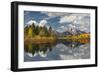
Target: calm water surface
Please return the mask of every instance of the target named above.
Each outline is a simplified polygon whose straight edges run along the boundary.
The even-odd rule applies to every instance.
[[[90,44],[89,42],[87,43],[71,42],[66,41],[62,40],[60,40],[54,43],[49,43],[41,44],[37,43],[39,44],[34,43],[30,43],[24,44],[24,51],[25,49],[24,54],[24,60],[25,62],[34,61],[41,61],[56,60],[64,60],[79,59],[86,59],[90,58]]]

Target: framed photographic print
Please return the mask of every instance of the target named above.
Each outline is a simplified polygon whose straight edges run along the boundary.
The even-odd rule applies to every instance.
[[[37,70],[56,69],[68,68],[91,67],[97,66],[97,7],[95,6],[89,6],[75,5],[55,4],[42,3],[22,2],[12,2],[11,5],[11,70],[14,71],[24,71]]]

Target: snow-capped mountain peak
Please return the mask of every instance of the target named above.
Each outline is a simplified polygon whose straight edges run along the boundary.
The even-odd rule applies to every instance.
[[[39,24],[40,27],[42,27],[46,25],[47,23],[47,21],[45,20],[41,20]]]
[[[36,24],[38,23],[34,20],[31,20],[26,24],[30,25],[34,24],[32,23]]]
[[[34,25],[38,25],[38,24],[35,20],[31,20],[27,22],[25,26],[25,27],[28,26],[32,25],[34,22]]]

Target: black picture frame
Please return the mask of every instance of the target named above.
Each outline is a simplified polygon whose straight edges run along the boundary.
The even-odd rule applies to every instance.
[[[97,66],[97,6],[89,6],[79,5],[75,5],[61,4],[56,4],[42,3],[28,2],[21,2],[13,1],[15,2],[11,2],[11,71],[16,71],[14,72],[19,71],[28,71],[43,70],[58,69],[73,68],[90,67],[94,67]],[[96,36],[95,41],[95,45],[96,43],[95,48],[95,64],[81,65],[66,66],[58,66],[46,67],[32,68],[20,68],[22,69],[18,68],[18,6],[20,5],[31,5],[40,6],[55,7],[62,7],[67,8],[65,7],[72,8],[78,8],[87,9],[91,9],[95,10],[95,38]]]

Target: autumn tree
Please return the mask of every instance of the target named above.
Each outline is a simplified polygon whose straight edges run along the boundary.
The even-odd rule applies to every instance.
[[[32,32],[33,34],[32,29],[30,25],[28,32],[28,36],[31,37],[32,37]]]
[[[52,27],[48,27],[50,28],[48,30],[46,26],[40,27],[37,25],[36,27],[34,23],[31,24],[33,25],[30,25],[24,28],[24,32],[25,36],[32,37],[36,36],[37,35],[41,36],[41,37],[45,36],[43,37],[49,37],[50,36],[55,37],[56,34],[53,32]]]
[[[29,28],[27,27],[25,27],[24,30],[24,35],[27,36],[28,34],[28,32]]]

